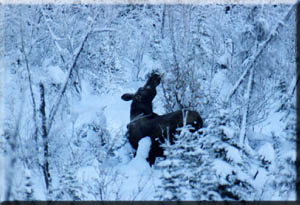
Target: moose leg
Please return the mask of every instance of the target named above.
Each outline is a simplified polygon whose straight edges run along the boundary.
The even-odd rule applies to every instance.
[[[155,162],[155,160],[158,155],[157,150],[157,146],[158,146],[156,142],[152,140],[152,143],[148,158],[147,159],[147,160],[149,163],[151,167]]]
[[[151,149],[149,153],[149,155],[147,159],[147,160],[149,163],[151,167],[155,162],[155,159],[156,157],[152,150],[154,149]]]
[[[160,147],[160,143],[158,141],[154,140],[154,142],[152,139],[152,144],[149,154],[149,158],[148,156],[147,160],[149,163],[151,167],[155,162],[156,157],[165,157],[163,153],[163,149]]]

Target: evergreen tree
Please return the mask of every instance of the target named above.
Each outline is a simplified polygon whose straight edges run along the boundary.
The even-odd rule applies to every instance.
[[[215,172],[217,177],[217,191],[223,200],[249,200],[254,199],[255,194],[255,190],[253,186],[253,178],[251,175],[257,164],[255,156],[251,153],[247,153],[238,146],[238,135],[239,131],[233,120],[231,119],[228,111],[219,109],[215,113],[211,114],[206,121],[208,125],[203,132],[203,137],[210,140],[211,146],[211,157],[213,161],[211,164],[212,168]]]
[[[275,196],[274,200],[279,199],[291,200],[295,200],[296,198],[296,153],[295,148],[294,150],[286,153],[278,152],[276,158],[277,156],[277,159],[275,163],[275,168],[273,173],[274,177],[272,183],[272,187],[274,188],[275,192]]]
[[[256,191],[253,185],[255,171],[257,170],[260,163],[257,159],[257,155],[241,149],[238,144],[238,137],[239,129],[230,118],[227,110],[220,110],[211,114],[206,121],[208,126],[202,129],[200,135],[199,132],[191,133],[188,127],[181,128],[180,133],[176,135],[174,144],[166,143],[163,145],[165,148],[166,160],[158,162],[158,167],[162,169],[161,184],[158,190],[158,198],[165,200],[182,200],[186,199],[201,200],[246,200],[253,199],[256,195]],[[183,173],[182,169],[186,170]]]
[[[160,200],[168,200],[177,201],[184,200],[186,196],[185,190],[187,185],[185,174],[182,170],[184,166],[184,161],[181,157],[184,153],[183,147],[177,142],[181,140],[180,139],[180,135],[175,135],[175,144],[171,144],[167,139],[163,146],[164,148],[164,153],[167,157],[166,159],[158,162],[157,166],[162,172],[162,176],[160,177],[161,181],[161,185],[158,186],[157,194],[156,198]]]
[[[191,127],[186,126],[177,130],[180,132],[175,135],[175,141],[173,145],[167,142],[163,145],[165,148],[166,160],[159,162],[157,166],[162,170],[161,182],[162,184],[159,191],[161,199],[166,200],[183,200],[187,199],[200,200],[215,200],[220,199],[217,192],[217,179],[211,167],[211,161],[209,155],[209,141],[197,132],[193,133],[190,131]]]
[[[84,198],[84,194],[80,191],[82,191],[82,187],[78,181],[76,177],[76,175],[74,175],[75,169],[70,166],[64,166],[62,175],[61,176],[59,181],[60,187],[60,188],[59,192],[56,197],[59,200],[72,200],[76,201],[85,199]]]
[[[185,179],[188,183],[187,188],[190,191],[192,200],[219,200],[220,196],[217,192],[217,178],[215,170],[212,169],[211,146],[213,141],[198,132],[192,133],[185,127],[181,132],[182,138],[184,141],[178,143],[182,144],[183,153],[182,158],[184,162],[184,167],[186,170],[185,175]],[[203,132],[204,128],[200,131]]]
[[[274,141],[273,144],[275,152],[275,157],[276,161],[274,161],[275,165],[272,171],[273,179],[271,184],[274,190],[275,190],[274,199],[295,200],[296,198],[296,113],[295,105],[287,96],[283,94],[282,99],[286,99],[286,101],[281,101],[281,105],[279,111],[283,113],[282,122],[285,124],[282,131],[282,134],[280,135],[273,133],[273,137]]]

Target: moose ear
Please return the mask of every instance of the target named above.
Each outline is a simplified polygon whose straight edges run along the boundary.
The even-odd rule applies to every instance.
[[[133,100],[133,96],[135,95],[127,93],[125,94],[124,94],[120,97],[125,101]]]

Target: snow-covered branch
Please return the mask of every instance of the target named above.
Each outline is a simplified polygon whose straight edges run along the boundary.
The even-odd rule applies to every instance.
[[[92,32],[94,33],[107,32],[116,32],[116,30],[115,29],[105,28],[100,29],[102,28],[95,28],[95,30],[94,28]]]
[[[282,26],[284,26],[284,22],[289,18],[293,11],[296,7],[296,4],[295,4],[293,5],[292,5],[284,16],[282,20],[279,20],[274,28],[270,33],[266,40],[263,42],[259,44],[258,48],[255,53],[245,60],[241,66],[245,68],[245,70],[239,79],[235,84],[232,89],[229,93],[226,99],[227,104],[228,103],[231,97],[236,91],[239,86],[245,78],[245,77],[249,71],[254,65],[256,61],[268,44],[271,40],[273,38],[278,34],[278,29]]]
[[[89,19],[89,25],[87,31],[84,35],[79,46],[77,47],[73,53],[71,61],[67,63],[64,59],[64,56],[62,50],[63,50],[57,41],[57,38],[50,26],[43,10],[42,8],[41,11],[45,20],[48,29],[54,41],[58,51],[63,61],[65,68],[66,66],[67,73],[66,78],[63,84],[63,85],[56,102],[49,115],[49,119],[47,129],[48,127],[48,134],[49,134],[56,114],[62,99],[64,95],[68,85],[72,72],[76,66],[77,61],[79,56],[83,49],[84,45],[87,40],[93,29],[94,21]]]
[[[50,20],[46,18],[46,14],[44,12],[42,8],[40,9],[43,16],[45,20],[45,22],[49,32],[50,32],[51,36],[54,41],[56,47],[59,53],[63,63],[64,63],[64,66],[66,66],[65,63],[66,63],[64,58],[63,51],[63,50],[57,41],[62,39],[60,38],[56,35],[55,34],[52,29],[50,25],[49,26],[49,22]]]
[[[21,49],[20,49],[22,54],[25,61],[25,65],[28,77],[28,81],[29,85],[31,100],[32,100],[33,116],[33,121],[35,125],[35,129],[34,136],[33,136],[36,142],[37,140],[38,129],[37,124],[37,118],[36,109],[37,111],[35,96],[34,97],[33,87],[32,76],[29,64],[28,55],[27,51],[26,53],[24,38],[23,35],[24,31],[22,25],[20,25],[21,41]],[[31,46],[32,48],[32,45]]]
[[[72,71],[76,65],[78,58],[80,54],[83,49],[85,43],[92,29],[92,25],[90,25],[87,32],[86,33],[81,42],[80,46],[76,49],[74,54],[73,57],[72,62],[67,72],[67,76],[63,86],[60,92],[60,94],[57,100],[57,103],[54,104],[54,106],[51,111],[48,124],[48,133],[50,132],[52,125],[53,121],[63,96],[64,96],[69,80],[71,75]]]
[[[245,94],[245,98],[246,104],[244,107],[244,109],[243,113],[241,129],[240,133],[239,140],[241,147],[245,142],[245,138],[247,126],[247,118],[249,110],[250,97],[252,88],[254,72],[254,67],[252,67],[252,69],[250,71],[249,79],[248,81],[247,90]]]

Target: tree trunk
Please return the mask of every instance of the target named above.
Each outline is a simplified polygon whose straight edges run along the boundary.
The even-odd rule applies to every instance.
[[[247,123],[247,119],[249,110],[250,99],[252,87],[253,81],[254,72],[254,68],[253,66],[250,72],[248,83],[247,90],[245,94],[245,98],[246,104],[244,107],[242,122],[241,126],[241,130],[239,138],[240,145],[243,147],[246,141],[245,139],[246,137]]]
[[[161,28],[161,32],[162,38],[163,40],[165,36],[164,35],[165,20],[166,12],[166,5],[163,5],[162,21]]]
[[[42,127],[41,125],[42,130],[43,148],[44,160],[42,168],[43,168],[44,180],[45,180],[46,188],[48,191],[49,193],[49,188],[51,184],[51,176],[49,168],[49,152],[48,135],[46,121],[46,111],[45,106],[46,108],[45,99],[44,85],[41,83],[40,83],[40,99],[41,97],[40,111],[42,122]]]
[[[176,44],[174,34],[174,17],[172,12],[170,8],[168,8],[169,27],[170,39],[171,40],[172,52],[175,65],[175,69],[178,70],[179,70],[179,64],[178,62],[176,48]]]
[[[33,108],[33,121],[35,125],[35,129],[33,139],[34,137],[35,142],[37,142],[38,130],[37,122],[36,117],[37,119],[36,108],[36,103],[33,91],[32,81],[32,77],[31,72],[29,66],[28,56],[25,50],[24,39],[23,40],[23,35],[21,35],[21,48],[20,50],[23,55],[25,61],[25,65],[28,77],[29,86],[30,92]],[[19,32],[23,33],[23,30],[21,26],[20,30],[22,30]]]

